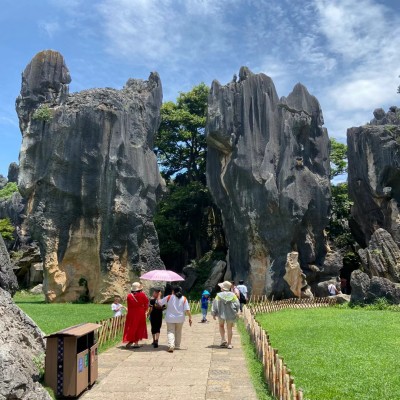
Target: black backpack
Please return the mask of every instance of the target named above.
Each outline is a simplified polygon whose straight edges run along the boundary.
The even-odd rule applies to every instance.
[[[243,293],[239,290],[239,302],[243,304],[247,304],[247,301]]]

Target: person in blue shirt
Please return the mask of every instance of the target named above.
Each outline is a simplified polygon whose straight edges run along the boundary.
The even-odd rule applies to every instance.
[[[201,305],[202,317],[203,315],[201,322],[203,323],[207,322],[207,315],[210,299],[210,293],[206,290],[204,290],[202,294],[201,301]]]

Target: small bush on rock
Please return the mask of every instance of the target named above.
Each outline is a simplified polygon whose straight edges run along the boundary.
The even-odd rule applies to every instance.
[[[46,105],[42,105],[38,107],[33,114],[32,119],[47,122],[51,120],[52,118],[52,113],[51,109],[47,106]]]

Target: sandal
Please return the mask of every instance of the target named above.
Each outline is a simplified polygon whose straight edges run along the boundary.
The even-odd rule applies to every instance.
[[[227,343],[228,345],[227,341],[223,341],[223,343],[222,341],[220,347],[224,347],[222,348],[227,347]]]
[[[233,345],[228,345],[227,348],[229,349],[233,349]]]

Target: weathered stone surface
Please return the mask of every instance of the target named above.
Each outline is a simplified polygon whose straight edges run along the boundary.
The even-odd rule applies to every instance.
[[[329,140],[318,100],[301,84],[297,84],[288,97],[279,99],[272,80],[264,74],[254,74],[244,67],[240,71],[240,80],[223,86],[214,80],[209,97],[208,122],[206,130],[208,147],[207,162],[207,173],[208,185],[215,201],[222,211],[229,253],[229,267],[235,280],[246,279],[254,294],[273,294],[277,297],[290,296],[291,292],[284,279],[286,258],[291,251],[298,251],[300,268],[306,273],[309,265],[323,266],[326,252],[323,231],[326,225],[330,199],[329,168]]]
[[[394,304],[400,304],[400,283],[395,283],[385,278],[375,276],[370,279],[367,274],[359,270],[355,270],[351,276],[351,285],[352,289],[351,296],[351,301],[355,303],[372,303],[380,298],[385,298],[390,302]]]
[[[8,175],[7,177],[9,182],[12,182],[17,183],[18,181],[19,167],[17,163],[13,162],[9,165],[8,171]]]
[[[225,275],[227,265],[225,261],[219,260],[221,261],[214,261],[211,271],[211,272],[210,276],[204,284],[204,289],[208,290],[211,294],[212,291],[216,291],[217,285],[225,279],[224,277]]]
[[[183,281],[181,285],[184,291],[185,292],[189,292],[195,283],[198,277],[197,270],[196,272],[196,268],[194,265],[190,264],[183,268],[183,273],[185,277],[185,281]]]
[[[43,264],[38,245],[34,241],[28,245],[23,245],[15,252],[10,253],[12,261],[14,265],[14,270],[21,285],[29,287],[33,284],[39,283],[43,283]],[[42,279],[39,281],[37,281],[38,277],[36,273],[32,270],[41,270]],[[35,276],[32,276],[32,271]]]
[[[284,280],[289,284],[290,289],[295,296],[299,298],[301,297],[301,293],[303,288],[307,288],[307,284],[306,277],[302,270],[301,271],[300,265],[298,261],[298,252],[292,252],[287,255],[287,260],[285,268],[286,272],[284,276]]]
[[[32,237],[39,242],[45,266],[44,290],[49,301],[72,301],[87,293],[95,301],[106,301],[116,293],[125,294],[133,277],[145,270],[165,267],[159,257],[158,239],[152,220],[157,201],[164,189],[164,183],[159,173],[153,149],[153,140],[159,125],[162,90],[159,76],[152,72],[147,81],[129,79],[123,89],[92,89],[68,95],[69,73],[61,54],[53,51],[43,51],[34,57],[23,73],[21,93],[17,100],[17,108],[23,139],[20,155],[19,188],[27,203],[28,222]],[[45,117],[38,117],[38,109],[44,112]]]
[[[37,364],[44,361],[44,357],[45,345],[42,333],[35,323],[16,306],[7,292],[0,288],[0,396],[0,400],[22,399],[25,400],[51,400],[50,396],[38,382],[39,376],[39,372]]]
[[[8,252],[3,239],[0,234],[0,288],[1,288],[8,292],[13,296],[18,289],[18,284],[17,279],[13,271],[12,265],[9,256]]]
[[[32,294],[37,294],[35,295],[42,294],[43,294],[43,284],[39,284],[35,286],[31,289],[28,291]]]
[[[363,270],[371,277],[375,276],[386,278],[395,283],[400,283],[400,250],[389,233],[380,227],[373,234],[370,240],[368,248],[360,249],[358,253],[359,253],[363,267]]]
[[[2,175],[0,175],[0,189],[2,189],[8,182],[7,178]]]
[[[10,198],[6,199],[0,200],[0,219],[9,218],[12,223],[15,227],[21,227],[23,220],[23,214],[25,206],[24,200],[19,192],[15,192]]]
[[[351,300],[351,296],[346,294],[340,293],[342,294],[335,295],[337,296],[332,296],[332,298],[336,299],[336,304],[342,304],[349,303]]]
[[[400,112],[396,107],[392,107],[387,114],[381,110],[374,110],[375,118],[367,125],[348,129],[347,133],[348,153],[348,184],[350,197],[354,203],[352,210],[352,218],[350,226],[357,241],[363,247],[367,246],[372,235],[377,228],[383,228],[391,234],[395,242],[400,246],[400,214],[399,210],[400,198]]]

